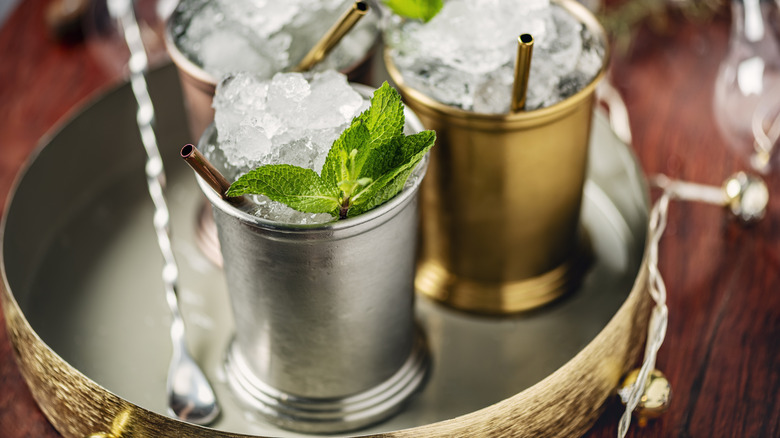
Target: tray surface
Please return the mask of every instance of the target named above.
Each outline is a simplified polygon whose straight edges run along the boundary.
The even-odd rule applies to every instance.
[[[166,414],[165,380],[171,350],[168,332],[170,322],[160,276],[162,262],[152,228],[152,206],[147,194],[143,170],[144,156],[134,124],[134,102],[127,86],[101,98],[54,135],[20,180],[8,213],[3,247],[6,272],[12,292],[34,330],[51,349],[90,379],[126,400],[157,413]],[[418,318],[427,335],[434,363],[429,382],[400,415],[360,433],[397,430],[457,417],[491,405],[536,384],[570,360],[603,329],[627,297],[638,272],[644,248],[647,209],[641,175],[628,148],[613,136],[604,117],[594,116],[589,178],[585,188],[582,222],[593,247],[593,261],[579,289],[543,309],[515,317],[495,318],[475,316],[450,310],[419,296],[417,302]],[[213,427],[227,432],[297,437],[243,411],[235,402],[225,382],[221,364],[233,328],[222,273],[203,256],[195,244],[196,217],[203,200],[191,171],[177,156],[180,146],[189,142],[175,70],[169,67],[150,74],[151,90],[158,114],[158,134],[166,165],[174,247],[181,269],[181,303],[193,355],[204,367],[215,386],[224,413]]]

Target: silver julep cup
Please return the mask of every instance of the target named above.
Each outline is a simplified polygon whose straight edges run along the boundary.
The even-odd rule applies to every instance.
[[[303,432],[326,433],[354,430],[380,421],[398,412],[406,399],[422,385],[429,363],[424,338],[414,323],[414,279],[418,221],[417,197],[421,174],[414,183],[384,205],[356,217],[321,225],[288,225],[262,219],[246,213],[225,202],[200,177],[197,182],[212,204],[224,261],[225,274],[236,327],[235,337],[227,353],[226,372],[231,388],[241,401],[280,427]],[[205,132],[200,142],[216,140],[216,130],[212,124]]]

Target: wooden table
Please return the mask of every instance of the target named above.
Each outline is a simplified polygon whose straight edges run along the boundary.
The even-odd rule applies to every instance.
[[[629,437],[780,437],[780,171],[766,178],[771,194],[768,216],[753,228],[743,229],[717,207],[685,203],[672,203],[667,232],[661,245],[660,264],[669,292],[670,321],[666,341],[659,354],[658,367],[666,373],[674,390],[673,406],[665,416],[642,429],[633,426]],[[662,173],[675,178],[718,185],[730,174],[746,167],[726,146],[716,130],[712,110],[713,82],[728,43],[728,17],[707,24],[675,23],[674,32],[664,38],[642,33],[630,55],[617,54],[613,60],[613,79],[627,103],[637,156],[648,175]],[[82,44],[64,46],[50,38],[42,18],[48,0],[26,0],[18,6],[0,31],[0,204],[6,200],[15,174],[49,129],[88,98],[119,79],[115,73],[107,73]],[[0,324],[0,437],[59,437],[38,409],[15,364],[4,324]],[[613,398],[588,437],[614,437],[622,406]]]

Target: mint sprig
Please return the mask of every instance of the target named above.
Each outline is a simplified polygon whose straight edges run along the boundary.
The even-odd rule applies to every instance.
[[[409,176],[435,142],[435,131],[424,131],[407,137],[403,132],[405,120],[404,109],[399,93],[385,82],[373,95],[368,109],[353,119],[352,123],[333,143],[319,175],[313,170],[286,164],[264,165],[243,175],[230,186],[226,196],[239,196],[247,194],[260,194],[304,213],[329,213],[341,219],[358,215],[385,203],[401,191]]]
[[[430,20],[440,11],[443,6],[443,0],[384,0],[384,3],[395,13],[403,17],[414,19],[419,19],[425,22]]]

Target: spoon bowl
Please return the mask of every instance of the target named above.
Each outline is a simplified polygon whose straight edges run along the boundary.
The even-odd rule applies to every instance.
[[[183,324],[180,317],[174,320],[171,331],[173,342],[173,353],[168,372],[167,389],[169,414],[184,421],[201,425],[206,425],[211,423],[219,416],[220,410],[216,400],[216,396],[203,372],[193,359],[187,350],[184,337]]]

